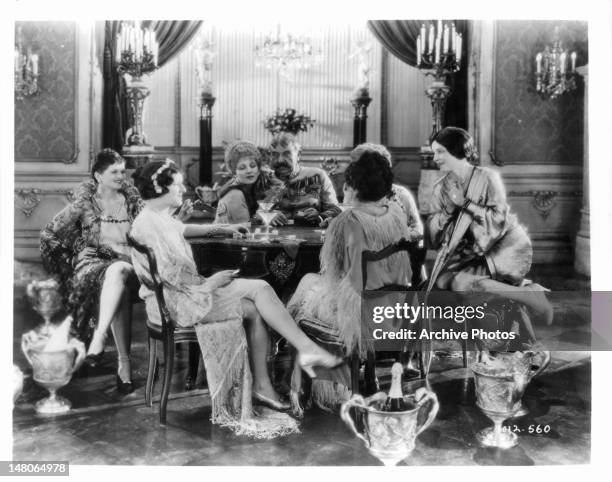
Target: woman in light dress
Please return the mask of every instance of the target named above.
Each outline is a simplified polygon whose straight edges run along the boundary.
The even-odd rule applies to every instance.
[[[276,414],[266,417],[253,417],[251,399],[276,410],[283,410],[289,407],[274,390],[267,371],[267,358],[269,343],[267,327],[274,329],[297,349],[297,361],[305,371],[312,373],[312,366],[336,366],[341,360],[320,348],[300,330],[270,286],[265,281],[237,278],[235,271],[225,270],[206,278],[198,274],[189,243],[185,238],[191,236],[229,235],[243,228],[226,224],[198,225],[181,223],[169,214],[182,204],[183,176],[171,161],[157,161],[148,164],[135,175],[135,182],[145,202],[145,206],[133,224],[132,235],[134,239],[152,249],[157,259],[158,267],[164,286],[164,293],[170,314],[179,325],[195,327],[204,359],[213,408],[212,421],[233,428],[239,433],[244,433],[258,437],[270,437],[296,430],[295,421],[285,414]],[[147,314],[152,322],[159,322],[159,313],[152,286],[147,259],[133,249],[132,256],[135,269],[142,284],[140,294],[145,301]],[[242,321],[246,321],[246,334]]]

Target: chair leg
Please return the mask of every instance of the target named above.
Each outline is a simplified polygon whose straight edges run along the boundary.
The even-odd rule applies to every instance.
[[[366,388],[365,386],[366,395],[370,395],[378,391],[378,383],[376,377],[375,369],[376,365],[374,352],[368,352],[365,364],[364,373],[365,382]]]
[[[359,389],[359,377],[360,359],[358,353],[353,353],[350,359],[351,381],[351,386],[353,395],[355,394],[359,394],[360,390]]]
[[[157,364],[157,344],[155,339],[149,337],[148,340],[149,356],[149,360],[147,376],[145,391],[145,403],[147,407],[152,407],[152,396],[155,376],[156,372]]]
[[[160,401],[160,424],[165,425],[166,423],[166,410],[172,376],[175,353],[174,335],[172,331],[168,330],[164,337],[164,360],[165,368]]]
[[[187,375],[185,381],[185,390],[190,390],[194,388],[197,376],[200,356],[200,349],[198,343],[188,343],[188,366]]]

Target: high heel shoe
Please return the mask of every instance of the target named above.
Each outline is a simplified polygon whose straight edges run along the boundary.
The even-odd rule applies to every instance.
[[[315,378],[316,374],[313,369],[314,366],[319,366],[327,368],[332,368],[342,363],[342,359],[328,353],[318,354],[304,354],[300,353],[297,357],[298,364],[311,378]]]
[[[260,394],[257,392],[253,392],[252,396],[255,400],[271,409],[279,411],[285,411],[290,409],[291,405],[287,402],[283,402],[274,400],[270,398]]]
[[[103,358],[104,353],[104,349],[100,352],[95,354],[87,354],[84,360],[84,364],[91,368],[95,368],[100,365],[101,362]]]
[[[89,348],[96,347],[100,348],[100,351],[96,353],[87,353],[85,358],[84,363],[90,367],[93,368],[97,367],[101,362],[103,357],[107,334],[105,333],[100,334],[100,332],[96,330],[93,335],[92,339],[90,343]]]
[[[116,378],[117,390],[120,394],[124,395],[128,395],[134,391],[134,387],[132,382],[125,382],[121,379],[119,375],[117,374]]]

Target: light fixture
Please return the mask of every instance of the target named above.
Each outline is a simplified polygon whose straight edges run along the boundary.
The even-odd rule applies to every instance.
[[[575,51],[570,52],[564,48],[560,39],[559,30],[558,25],[554,30],[552,44],[545,47],[543,51],[537,53],[535,57],[536,71],[535,75],[536,79],[536,91],[545,97],[555,98],[566,92],[576,89],[576,67],[577,55]]]
[[[290,34],[281,34],[279,25],[276,34],[269,34],[265,36],[262,44],[255,47],[256,65],[265,67],[269,69],[275,69],[283,77],[290,78],[296,70],[307,69],[320,64],[322,60],[322,54],[320,49],[315,49],[309,38],[302,36],[294,36]]]
[[[151,73],[157,69],[159,47],[154,30],[141,27],[139,22],[122,22],[119,33],[116,38],[116,57],[117,69],[120,74],[128,74],[130,78],[126,79],[127,87],[126,92],[130,115],[130,127],[126,133],[125,147],[129,148],[133,151],[146,150],[151,147],[146,143],[146,137],[143,130],[143,114],[144,102],[150,91],[142,80],[142,75]]]
[[[423,23],[416,41],[416,67],[425,72],[425,76],[432,76],[434,80],[431,85],[426,91],[426,95],[430,98],[432,107],[432,131],[429,139],[433,138],[442,127],[446,102],[451,92],[451,88],[446,85],[446,77],[458,71],[461,66],[462,45],[463,41],[462,35],[457,32],[454,22],[444,22],[440,19],[436,22],[430,22],[428,26]]]
[[[39,62],[38,54],[32,52],[30,45],[24,49],[23,44],[21,26],[17,27],[15,48],[14,61],[14,67],[15,95],[17,99],[21,100],[38,92]]]

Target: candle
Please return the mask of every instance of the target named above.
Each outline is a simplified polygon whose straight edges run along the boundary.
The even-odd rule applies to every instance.
[[[420,32],[420,36],[422,40],[422,45],[421,43],[422,49],[422,53],[424,53],[426,40],[426,28],[424,22],[421,26]]]
[[[430,24],[429,34],[428,45],[428,53],[432,55],[434,48],[434,29],[433,24]]]
[[[442,32],[442,22],[443,21],[439,20],[437,22],[437,29],[436,36],[437,38],[441,38]]]
[[[571,55],[571,72],[574,73],[576,69],[576,64],[577,56],[576,52],[572,52]]]
[[[32,73],[35,77],[38,76],[38,55],[36,54],[32,54],[31,57]]]
[[[20,58],[21,56],[19,51],[17,47],[15,49],[14,65],[14,69],[16,73],[19,73],[21,66]]]
[[[539,74],[541,73],[541,68],[542,54],[540,51],[536,56],[536,73]]]
[[[452,23],[450,29],[450,51],[454,53],[456,46],[456,34],[455,27],[454,23]]]
[[[444,25],[443,36],[443,52],[446,53],[448,52],[449,42],[449,30],[448,25]]]
[[[562,53],[561,54],[559,60],[559,69],[561,74],[564,74],[566,69],[566,53],[564,52]]]
[[[440,60],[440,49],[441,45],[440,44],[441,40],[439,36],[436,40],[435,45],[435,63],[438,64],[439,64]]]
[[[461,34],[458,34],[457,41],[457,64],[460,64],[462,53],[462,38]]]
[[[421,37],[420,34],[417,38],[416,45],[416,64],[418,67],[421,63]]]

